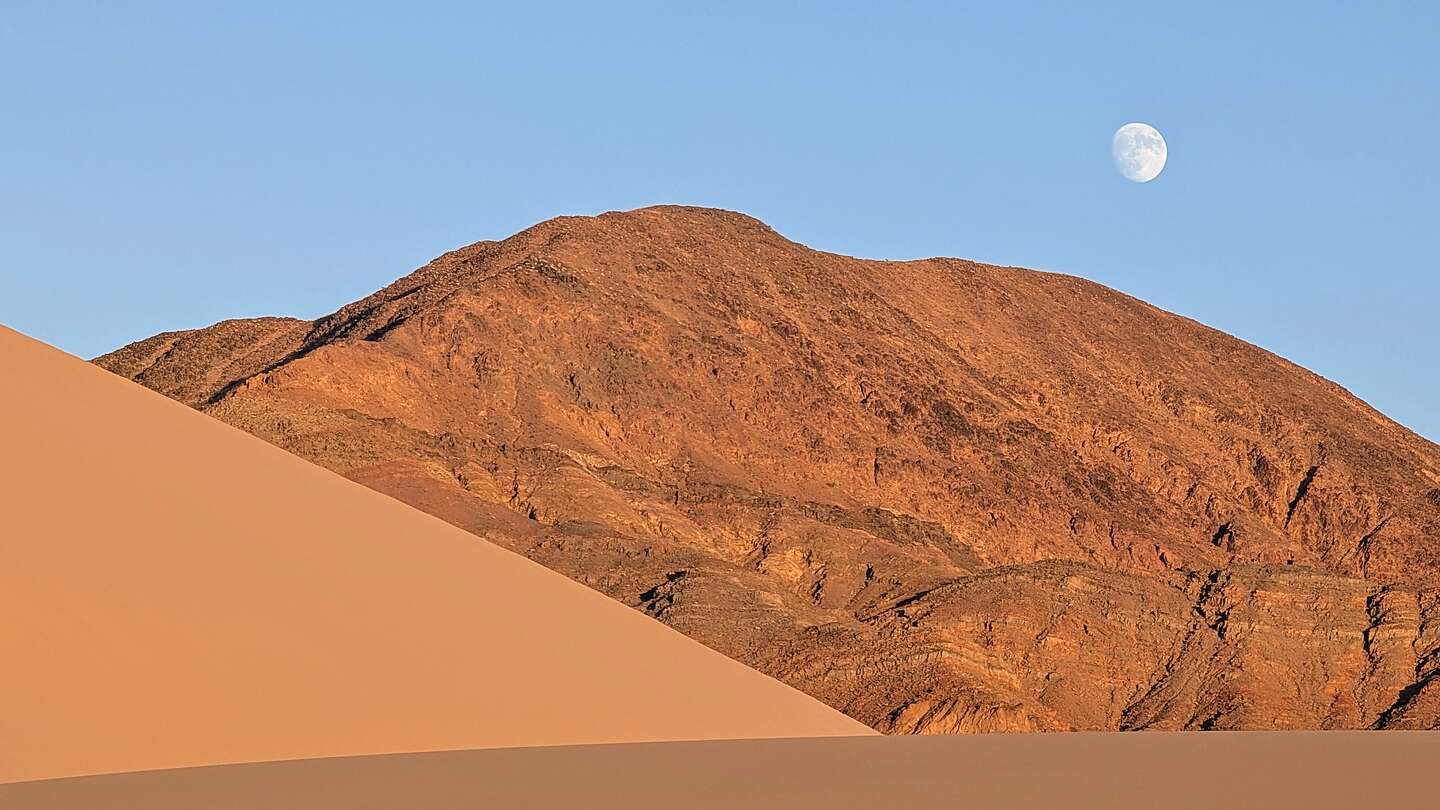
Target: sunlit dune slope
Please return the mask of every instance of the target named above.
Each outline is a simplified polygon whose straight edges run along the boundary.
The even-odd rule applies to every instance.
[[[568,579],[150,391],[0,327],[0,758],[0,781],[233,762],[403,751],[636,741],[862,734],[868,729],[815,701]]]

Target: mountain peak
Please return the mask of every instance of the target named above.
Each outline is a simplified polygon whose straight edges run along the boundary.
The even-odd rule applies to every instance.
[[[885,731],[1110,728],[1405,725],[1440,720],[1440,698],[1415,679],[1434,648],[1440,578],[1440,450],[1316,375],[1232,337],[1079,278],[954,260],[872,261],[814,251],[739,213],[665,206],[546,221],[509,238],[451,251],[392,285],[313,323],[273,322],[189,333],[97,362],[332,469],[516,550],[640,609]]]

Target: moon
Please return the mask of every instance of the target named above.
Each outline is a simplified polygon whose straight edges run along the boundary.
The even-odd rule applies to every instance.
[[[1156,178],[1164,168],[1168,154],[1167,145],[1162,135],[1152,126],[1139,122],[1125,124],[1115,132],[1112,141],[1112,156],[1117,169],[1126,179],[1136,183],[1146,183]]]

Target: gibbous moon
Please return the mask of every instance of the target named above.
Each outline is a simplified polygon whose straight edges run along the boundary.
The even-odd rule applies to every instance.
[[[1115,132],[1112,142],[1112,156],[1117,169],[1126,179],[1138,183],[1149,182],[1159,175],[1165,166],[1168,154],[1166,142],[1156,129],[1145,123],[1128,123]]]

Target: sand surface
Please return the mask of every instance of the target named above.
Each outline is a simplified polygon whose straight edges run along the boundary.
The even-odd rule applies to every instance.
[[[408,751],[632,741],[866,734],[869,730],[819,703],[566,578],[61,352],[0,326],[0,782],[205,764]]]
[[[1009,808],[1265,808],[1269,810],[1433,806],[1433,764],[1440,755],[1440,735],[1417,732],[1154,732],[694,742],[515,749],[318,760],[144,773],[0,786],[0,802],[41,810],[78,808],[156,810],[292,807],[307,810],[506,808],[822,808],[1004,807]]]

